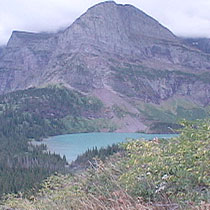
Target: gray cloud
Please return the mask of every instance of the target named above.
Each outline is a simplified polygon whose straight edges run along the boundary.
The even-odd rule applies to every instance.
[[[102,2],[99,0],[46,0],[0,0],[0,45],[6,44],[13,30],[21,30],[37,32],[44,31],[55,31],[68,26],[78,17],[90,7],[97,3]],[[175,0],[121,0],[116,0],[116,3],[131,4],[144,11],[156,19],[162,24],[167,27],[177,35],[182,36],[189,36],[196,37],[194,36],[210,37],[210,0]]]

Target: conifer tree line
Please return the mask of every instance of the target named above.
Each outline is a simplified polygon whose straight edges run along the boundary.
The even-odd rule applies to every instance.
[[[61,134],[72,133],[76,131],[80,132],[79,128],[79,124],[82,118],[87,118],[93,115],[100,117],[101,110],[103,106],[102,102],[95,98],[84,96],[77,92],[69,90],[61,86],[49,86],[42,88],[32,88],[25,90],[21,90],[9,93],[4,95],[0,95],[0,178],[0,197],[5,193],[15,193],[19,191],[25,191],[34,187],[38,187],[42,180],[55,172],[66,172],[66,157],[62,158],[58,155],[46,152],[46,146],[42,145],[36,146],[30,143],[33,140],[40,141],[44,138]],[[70,118],[72,123],[67,127],[64,120],[67,115]],[[98,150],[94,149],[88,157],[90,159],[95,155],[99,154]],[[81,160],[76,161],[78,165],[82,162],[82,157]],[[90,131],[94,131],[92,127],[87,127]]]
[[[39,146],[35,146],[29,143],[32,140],[41,140],[46,137],[65,133],[66,129],[64,124],[61,119],[66,115],[69,114],[76,117],[90,110],[99,110],[102,105],[98,101],[94,102],[88,103],[88,99],[83,97],[78,93],[70,91],[64,88],[52,86],[44,88],[33,88],[26,90],[22,90],[6,94],[0,96],[0,178],[0,196],[4,193],[14,193],[34,187],[49,175],[56,171],[63,172],[67,163],[65,158],[62,158],[58,155],[42,151],[46,149],[43,145]]]

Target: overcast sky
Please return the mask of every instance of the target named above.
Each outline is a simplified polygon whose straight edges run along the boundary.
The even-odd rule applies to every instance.
[[[96,0],[0,0],[0,45],[6,44],[13,30],[20,30],[37,32],[44,31],[55,31],[68,26],[78,17],[88,9],[88,8],[102,1]],[[210,0],[117,0],[114,2],[125,4],[131,4],[137,7],[156,19],[162,24],[168,28],[177,35],[181,36],[202,37],[210,37]]]

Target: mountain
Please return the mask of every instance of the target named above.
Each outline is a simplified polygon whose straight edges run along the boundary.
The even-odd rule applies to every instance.
[[[61,84],[66,87],[82,94],[95,97],[102,101],[106,115],[118,126],[116,131],[131,132],[139,131],[154,132],[164,131],[168,127],[173,127],[180,118],[194,119],[208,117],[210,98],[210,53],[204,41],[195,46],[193,41],[177,37],[157,21],[140,10],[130,5],[121,5],[109,0],[92,7],[65,30],[55,33],[34,33],[14,31],[6,46],[0,50],[0,95],[13,91],[35,87],[44,87],[50,84]]]
[[[191,47],[196,48],[202,51],[202,52],[207,53],[209,54],[210,52],[210,39],[208,38],[184,38],[183,41],[183,43],[189,45]]]

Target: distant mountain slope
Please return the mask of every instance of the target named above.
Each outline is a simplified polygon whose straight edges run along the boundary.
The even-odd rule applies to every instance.
[[[47,86],[49,87],[37,88],[31,88],[29,89],[16,91],[0,96],[0,122],[2,122],[0,128],[0,133],[4,132],[4,130],[11,129],[15,130],[20,135],[24,133],[24,136],[30,139],[36,139],[38,140],[50,136],[68,133],[83,132],[93,132],[95,131],[115,129],[108,126],[109,115],[103,113],[104,108],[101,101],[93,97],[84,96],[78,92],[70,90],[64,87],[58,86]],[[103,118],[107,118],[107,121]]]
[[[184,38],[183,40],[184,44],[186,44],[190,46],[198,49],[204,52],[205,53],[206,53],[210,54],[210,39],[208,38]]]
[[[0,92],[1,94],[20,89],[26,89],[32,87],[37,87],[48,84],[56,84],[61,83],[68,88],[72,89],[85,94],[97,97],[104,103],[107,112],[112,113],[113,120],[119,127],[118,131],[146,131],[150,125],[154,120],[151,116],[148,120],[148,113],[138,108],[144,104],[149,104],[155,107],[166,103],[171,100],[179,101],[180,98],[185,100],[198,109],[207,110],[210,102],[210,53],[202,47],[197,48],[177,37],[171,32],[154,19],[138,9],[130,5],[125,5],[117,4],[112,1],[107,1],[96,5],[89,9],[70,26],[65,30],[54,34],[42,33],[34,33],[14,31],[5,49],[0,52]],[[180,117],[175,117],[174,123]],[[173,115],[177,116],[176,111]],[[119,115],[119,110],[122,115]]]

